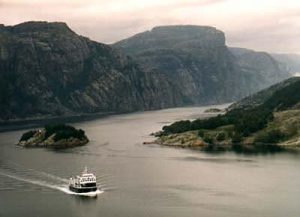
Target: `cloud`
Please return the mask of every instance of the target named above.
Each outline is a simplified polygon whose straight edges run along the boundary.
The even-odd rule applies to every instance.
[[[188,24],[201,25],[209,25],[214,26],[222,30],[226,33],[228,45],[245,47],[274,52],[300,52],[300,1],[296,0],[184,0],[126,0],[50,0],[0,0],[0,5],[1,23],[11,25],[30,20],[62,21],[68,23],[68,25],[78,33],[84,35],[101,42],[110,43],[125,38],[142,31],[148,30],[158,25]]]
[[[236,28],[228,32],[227,37],[228,43],[234,46],[242,46],[258,50],[264,50],[272,52],[285,52],[287,53],[294,52],[298,53],[300,50],[300,9],[296,8],[285,11],[280,11],[268,14],[268,16],[264,15],[259,16],[252,18],[251,22],[247,22],[253,25],[240,28]]]

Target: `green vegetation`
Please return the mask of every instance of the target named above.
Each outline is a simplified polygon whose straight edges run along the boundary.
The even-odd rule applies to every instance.
[[[174,123],[169,126],[165,126],[163,127],[163,131],[168,134],[177,133],[185,132],[191,130],[191,122],[188,120],[184,120],[186,121],[179,121]]]
[[[80,129],[76,129],[71,126],[63,124],[49,124],[51,125],[46,125],[44,129],[34,130],[29,131],[23,134],[18,144],[19,145],[25,147],[43,147],[62,148],[66,148],[84,145],[89,141],[84,131]]]
[[[33,130],[26,132],[22,135],[20,140],[18,141],[25,141],[31,138],[35,135],[37,131]]]
[[[278,129],[274,129],[272,130],[271,130],[259,132],[255,139],[256,144],[257,143],[261,143],[272,144],[280,142],[281,140],[285,138],[286,135]]]
[[[255,108],[246,111],[240,110],[236,111],[235,109],[227,114],[228,118],[229,119],[228,124],[232,124],[236,127],[234,129],[235,133],[239,133],[243,136],[249,136],[250,134],[255,132],[263,128],[267,125],[267,123],[273,119],[273,113],[271,109],[266,108],[262,106]]]
[[[203,141],[209,144],[213,143],[213,139],[211,135],[207,134],[205,134],[203,138]]]
[[[198,132],[198,136],[201,137],[203,137],[205,132],[203,131],[205,130],[199,130]]]
[[[85,133],[84,131],[80,129],[78,130],[71,126],[63,124],[53,124],[49,125],[46,125],[45,128],[45,137],[47,138],[52,135],[55,134],[54,140],[57,141],[58,141],[62,139],[75,138],[82,139],[85,137]]]
[[[221,132],[218,133],[216,137],[216,140],[219,141],[224,141],[226,137],[226,134],[225,133],[221,131]]]
[[[255,106],[252,105],[244,108],[235,108],[222,115],[203,120],[199,119],[192,121],[187,120],[176,122],[168,126],[164,126],[162,136],[177,133],[183,133],[187,131],[196,131],[199,137],[203,138],[203,141],[211,145],[222,144],[233,144],[232,148],[236,150],[242,150],[246,149],[239,144],[252,144],[252,148],[266,151],[269,148],[276,150],[278,150],[271,145],[283,142],[296,136],[300,130],[300,120],[286,112],[287,113],[281,112],[285,110],[299,107],[300,97],[300,79],[288,85],[281,88],[276,91],[259,105]],[[273,117],[275,113],[278,117]],[[210,147],[210,149],[215,148],[217,147]]]
[[[242,110],[233,110],[224,115],[221,115],[207,119],[202,120],[198,119],[193,121],[179,121],[172,124],[168,126],[164,126],[163,129],[165,135],[176,133],[180,133],[193,130],[213,130],[219,127],[229,125],[234,125],[233,131],[230,135],[238,135],[247,136],[265,127],[268,122],[273,119],[273,115],[271,109],[259,108],[254,109],[248,110],[246,112]],[[224,140],[225,134],[220,135],[218,140]]]
[[[278,111],[282,111],[292,107],[300,102],[300,80],[297,81],[275,92],[270,98],[265,101],[264,105],[269,108],[272,108]]]
[[[242,142],[243,137],[242,136],[240,133],[236,132],[234,132],[232,136],[232,140],[231,138],[233,144],[240,144],[238,143]]]

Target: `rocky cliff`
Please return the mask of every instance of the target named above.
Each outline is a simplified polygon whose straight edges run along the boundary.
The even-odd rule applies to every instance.
[[[14,26],[0,26],[0,119],[9,119],[42,116],[67,115],[86,112],[88,113],[106,111],[128,112],[145,108],[143,101],[143,95],[147,88],[145,81],[145,74],[128,58],[109,46],[92,41],[75,33],[64,23],[29,22]]]
[[[264,79],[261,79],[263,70],[255,68],[247,71],[243,69],[251,66],[243,66],[236,60],[237,56],[232,54],[226,46],[224,33],[212,27],[190,26],[178,26],[156,27],[151,31],[139,34],[111,46],[92,41],[73,32],[65,23],[29,22],[13,26],[0,25],[0,120],[10,120],[17,119],[75,115],[84,113],[107,112],[124,112],[199,104],[209,104],[233,101],[280,80],[288,75],[287,71],[282,71],[279,67],[269,70]],[[251,64],[257,64],[254,59]],[[132,57],[126,56],[124,51]]]
[[[292,72],[287,66],[287,65],[283,63],[278,61],[269,54],[265,52],[259,52],[247,49],[241,48],[234,48],[230,47],[229,50],[235,57],[235,61],[241,71],[245,75],[249,75],[253,78],[252,83],[254,90],[257,90],[253,92],[256,92],[285,79],[290,76],[291,76]]]
[[[144,32],[127,39],[117,42],[114,46],[119,48],[135,58],[143,69],[151,76],[158,77],[163,77],[164,83],[159,85],[168,84],[176,89],[177,95],[182,96],[176,100],[176,104],[210,104],[234,101],[284,79],[290,76],[289,72],[277,62],[269,54],[250,51],[243,49],[228,49],[225,43],[225,37],[223,32],[212,27],[202,26],[163,26],[154,28],[150,31]]]

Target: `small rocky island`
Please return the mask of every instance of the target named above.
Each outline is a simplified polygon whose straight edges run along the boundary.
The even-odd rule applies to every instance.
[[[43,129],[33,130],[28,131],[23,134],[18,143],[19,146],[26,147],[35,147],[56,148],[68,148],[85,145],[89,142],[89,140],[82,129],[77,129],[72,126],[67,125],[63,124],[49,124],[51,125],[46,125]]]
[[[216,108],[211,108],[207,109],[203,112],[206,113],[219,113],[223,112],[223,110]]]

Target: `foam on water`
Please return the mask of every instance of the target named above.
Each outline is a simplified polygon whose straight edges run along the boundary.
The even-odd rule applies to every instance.
[[[98,189],[97,191],[84,193],[77,193],[69,190],[68,186],[64,186],[66,187],[60,187],[57,189],[67,194],[75,195],[84,196],[93,197],[97,197],[97,195],[101,194],[104,192]]]
[[[46,181],[33,180],[26,178],[21,177],[14,175],[8,174],[4,172],[1,172],[0,170],[0,175],[1,175],[11,178],[21,181],[29,183],[36,185],[37,185],[50,188],[60,190],[60,186],[55,185],[45,182]]]

